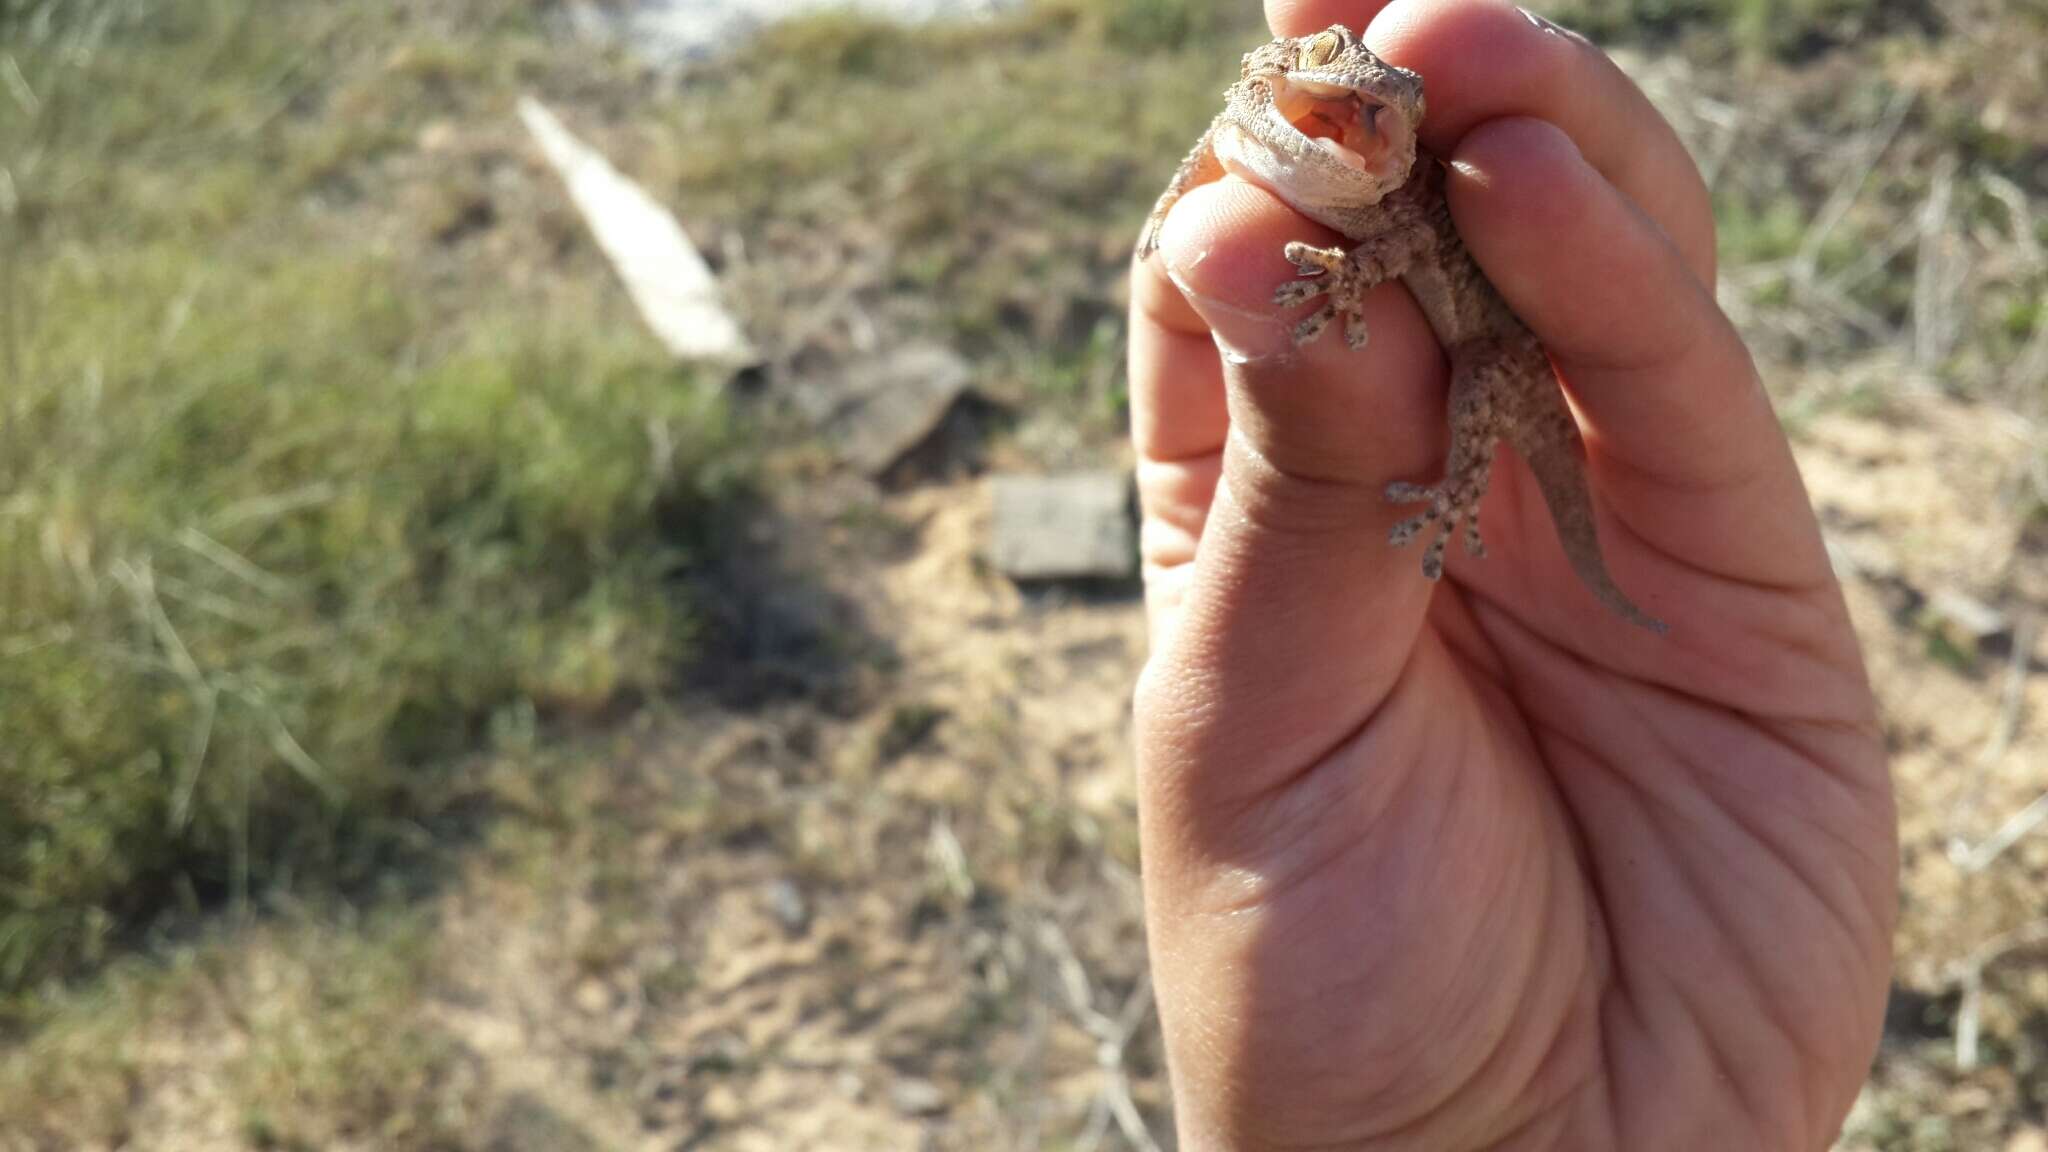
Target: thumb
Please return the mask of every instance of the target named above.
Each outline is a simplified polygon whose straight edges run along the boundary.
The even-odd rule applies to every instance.
[[[1328,246],[1339,240],[1257,186],[1227,179],[1194,190],[1173,210],[1161,239],[1161,257],[1179,290],[1210,328],[1223,358],[1230,427],[1216,494],[1196,553],[1195,574],[1176,627],[1147,672],[1151,710],[1168,712],[1183,753],[1192,728],[1202,746],[1197,762],[1239,764],[1229,790],[1259,788],[1255,764],[1282,771],[1325,753],[1376,709],[1406,663],[1420,630],[1430,588],[1415,551],[1390,548],[1386,534],[1401,512],[1382,500],[1389,481],[1425,475],[1439,465],[1444,379],[1441,352],[1410,297],[1396,285],[1384,286],[1368,300],[1369,347],[1357,352],[1332,335],[1297,349],[1291,336],[1299,312],[1274,306],[1273,291],[1298,275],[1282,253],[1290,240]]]

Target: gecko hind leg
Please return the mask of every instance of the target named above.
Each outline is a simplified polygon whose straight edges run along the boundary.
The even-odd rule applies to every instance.
[[[1427,511],[1393,526],[1389,533],[1389,544],[1398,547],[1411,543],[1433,524],[1436,530],[1423,558],[1423,572],[1431,581],[1441,578],[1447,541],[1463,525],[1465,548],[1475,559],[1485,556],[1485,549],[1478,522],[1479,507],[1488,488],[1495,447],[1502,432],[1489,388],[1498,385],[1497,361],[1454,356],[1454,375],[1449,401],[1452,443],[1443,482],[1427,486],[1404,482],[1389,484],[1384,497],[1391,504],[1429,503]]]

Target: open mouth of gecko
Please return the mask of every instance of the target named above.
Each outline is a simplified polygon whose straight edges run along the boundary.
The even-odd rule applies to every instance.
[[[1362,174],[1383,178],[1400,175],[1390,170],[1399,165],[1410,130],[1401,117],[1373,98],[1344,85],[1290,75],[1274,81],[1272,115],[1332,159]]]

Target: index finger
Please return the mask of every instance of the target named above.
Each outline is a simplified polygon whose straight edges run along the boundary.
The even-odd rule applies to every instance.
[[[1716,271],[1714,228],[1708,191],[1683,143],[1638,87],[1607,56],[1583,38],[1504,0],[1265,0],[1269,22],[1277,35],[1301,35],[1338,23],[1363,30],[1367,45],[1388,61],[1422,75],[1429,107],[1420,130],[1422,143],[1439,157],[1449,157],[1465,134],[1480,123],[1503,118],[1531,118],[1551,122],[1567,134],[1587,161],[1669,237],[1697,281],[1711,289]]]

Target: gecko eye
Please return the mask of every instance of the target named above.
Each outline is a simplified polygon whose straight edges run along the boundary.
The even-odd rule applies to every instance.
[[[1318,68],[1328,65],[1343,49],[1343,36],[1333,29],[1317,35],[1304,45],[1300,58],[1300,67],[1309,68]]]

